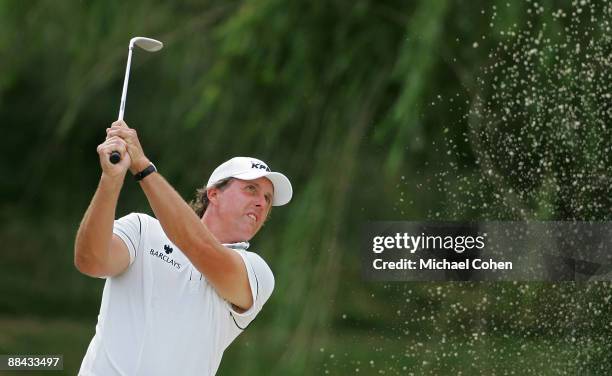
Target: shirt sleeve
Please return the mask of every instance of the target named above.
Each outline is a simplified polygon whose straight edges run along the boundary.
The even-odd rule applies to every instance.
[[[254,253],[238,250],[245,264],[247,270],[249,283],[253,297],[253,305],[246,311],[241,313],[236,311],[230,303],[230,313],[236,325],[243,331],[257,315],[271,295],[274,288],[275,281],[272,271],[264,260],[258,255]]]
[[[131,213],[114,221],[113,233],[120,237],[127,247],[129,252],[130,262],[130,267],[134,261],[140,242],[142,230],[142,220],[137,213]]]

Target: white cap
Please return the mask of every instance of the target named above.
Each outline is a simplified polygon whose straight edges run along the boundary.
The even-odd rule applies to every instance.
[[[272,206],[280,206],[284,205],[290,201],[292,196],[292,187],[288,178],[280,172],[272,172],[270,168],[262,161],[258,159],[249,157],[235,157],[218,166],[211,175],[207,184],[207,189],[212,187],[220,181],[231,177],[243,180],[253,180],[261,177],[265,177],[270,180],[274,188],[274,192]]]

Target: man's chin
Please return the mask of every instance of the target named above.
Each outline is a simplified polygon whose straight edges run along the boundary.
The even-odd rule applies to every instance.
[[[248,232],[244,234],[247,235],[247,241],[249,241],[258,233],[261,228],[261,226],[259,226],[254,229],[252,229]]]

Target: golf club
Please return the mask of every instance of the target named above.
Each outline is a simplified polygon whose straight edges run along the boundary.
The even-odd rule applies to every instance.
[[[130,40],[129,46],[129,50],[126,69],[123,86],[121,101],[118,120],[123,120],[124,115],[128,84],[130,71],[132,52],[134,45],[135,45],[148,52],[155,52],[161,50],[163,47],[163,43],[154,39],[143,37],[135,37]],[[120,153],[114,150],[109,157],[111,163],[116,164],[120,161]]]

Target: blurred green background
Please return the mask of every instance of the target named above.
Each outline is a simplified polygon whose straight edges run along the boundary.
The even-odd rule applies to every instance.
[[[292,204],[274,210],[271,219],[251,244],[269,263],[276,276],[276,290],[254,324],[231,345],[222,361],[219,375],[380,375],[610,374],[612,367],[611,283],[372,283],[360,276],[360,227],[368,220],[570,220],[609,221],[612,217],[609,188],[611,184],[611,6],[609,2],[407,1],[48,1],[0,0],[0,119],[2,126],[0,238],[4,244],[0,264],[0,354],[64,353],[65,374],[75,375],[93,333],[104,282],[80,275],[73,266],[73,240],[81,218],[98,183],[100,172],[96,148],[117,116],[129,39],[136,35],[161,39],[166,47],[159,53],[134,52],[125,120],[137,130],[148,157],[188,202],[218,164],[235,155],[257,156],[289,176],[295,189]],[[151,213],[142,191],[128,179],[118,206],[118,216],[135,211]]]

